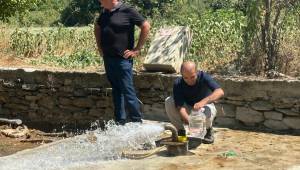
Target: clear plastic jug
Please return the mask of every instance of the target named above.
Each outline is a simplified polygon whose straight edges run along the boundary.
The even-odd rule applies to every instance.
[[[202,110],[192,110],[190,115],[189,116],[189,132],[191,137],[195,137],[203,139],[206,134],[206,117]]]

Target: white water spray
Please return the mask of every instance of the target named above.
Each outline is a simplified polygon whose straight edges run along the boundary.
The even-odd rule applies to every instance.
[[[4,157],[0,157],[0,170],[21,170],[60,169],[67,169],[67,167],[73,167],[77,165],[92,164],[96,162],[110,160],[120,159],[122,151],[127,150],[135,150],[140,148],[143,143],[153,143],[164,129],[162,125],[158,124],[151,124],[129,123],[124,126],[118,126],[111,122],[109,122],[106,127],[105,131],[98,129],[83,135],[81,135],[71,138],[65,139],[61,141],[39,147],[32,150],[22,152],[12,155]]]

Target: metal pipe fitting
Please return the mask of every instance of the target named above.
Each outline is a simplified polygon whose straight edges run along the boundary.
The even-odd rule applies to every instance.
[[[170,124],[166,124],[164,128],[166,129],[164,130],[170,130],[172,133],[172,141],[174,142],[178,142],[178,133],[176,127]]]

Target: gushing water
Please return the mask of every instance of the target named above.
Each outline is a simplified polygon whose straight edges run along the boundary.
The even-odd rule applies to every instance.
[[[71,138],[66,139],[31,150],[4,157],[0,157],[0,170],[18,170],[61,169],[67,169],[67,167],[73,167],[77,165],[91,164],[96,162],[110,160],[120,159],[122,151],[127,150],[135,150],[140,148],[143,143],[154,143],[155,140],[163,130],[162,124],[149,124],[129,123],[124,126],[116,126],[113,122],[109,122],[106,126],[106,130],[103,131],[98,128],[97,130],[88,132],[88,133]]]

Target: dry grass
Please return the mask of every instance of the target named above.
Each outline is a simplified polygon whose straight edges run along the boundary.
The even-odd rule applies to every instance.
[[[298,77],[299,75],[300,77],[300,30],[292,30],[287,33],[282,42],[279,61],[281,68],[281,70],[283,73]]]
[[[70,68],[66,67],[69,61],[67,57],[68,56],[82,50],[86,50],[91,52],[93,56],[98,57],[93,34],[93,27],[87,27],[76,30],[71,30],[66,28],[56,31],[52,31],[48,28],[38,28],[32,29],[28,32],[19,30],[19,35],[12,38],[11,35],[16,30],[11,28],[4,24],[0,24],[0,66],[29,67],[53,69],[57,70],[58,69],[96,71],[103,68],[101,62],[95,65],[77,68]],[[288,75],[296,76],[300,76],[300,30],[292,30],[282,39],[280,54],[279,67],[281,72]],[[226,55],[217,53],[225,50],[221,48],[226,48],[226,45],[211,44],[210,48],[216,49],[220,47],[220,50],[202,49],[202,57],[195,58],[189,57],[186,59],[198,62],[199,68],[203,70],[221,72],[224,67],[228,68],[237,57],[237,52],[230,49],[225,49]],[[260,69],[260,66],[258,58],[262,58],[259,53],[256,57],[252,56],[253,60],[249,61],[249,69],[254,69],[258,70],[263,68],[263,65]],[[135,70],[142,70],[143,56],[141,56],[135,60]],[[143,49],[142,55],[146,55],[147,49]],[[74,63],[70,63],[69,65],[74,65]],[[32,37],[23,36],[28,35]],[[13,42],[15,46],[12,47]],[[61,61],[65,63],[60,64]]]

